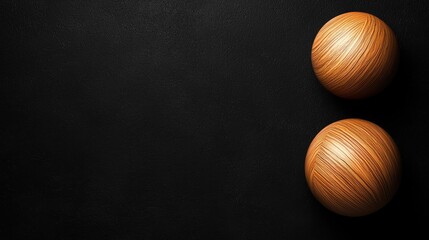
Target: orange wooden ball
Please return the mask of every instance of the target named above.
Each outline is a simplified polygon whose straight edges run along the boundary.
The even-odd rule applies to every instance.
[[[316,36],[312,48],[312,65],[316,76],[324,87],[337,96],[350,99],[356,99],[368,97],[374,95],[379,92],[387,86],[393,77],[398,60],[399,54],[398,45],[394,34],[390,27],[377,17],[367,13],[358,12],[345,13],[333,18],[322,27]]]
[[[346,216],[362,216],[370,214],[378,210],[387,204],[395,194],[400,182],[401,168],[399,151],[389,134],[377,125],[368,121],[359,119],[346,119],[332,123],[320,131],[310,144],[305,161],[305,176],[310,189],[318,201],[327,208],[336,213]]]

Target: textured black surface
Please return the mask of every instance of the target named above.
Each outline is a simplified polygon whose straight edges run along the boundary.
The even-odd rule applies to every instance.
[[[0,89],[3,121],[1,133],[1,197],[3,212],[0,233],[2,239],[319,239],[363,239],[377,235],[387,237],[421,232],[419,218],[427,219],[429,165],[428,150],[429,85],[428,74],[429,9],[427,1],[302,0],[286,1],[251,0],[145,1],[40,1],[0,1],[1,23],[2,73]],[[404,163],[404,177],[399,193],[387,207],[369,217],[347,218],[335,215],[322,207],[311,195],[304,178],[304,159],[309,143],[321,128],[334,121],[350,117],[360,117],[377,123],[390,133],[400,148]],[[367,11],[386,21],[396,33],[401,47],[401,64],[395,81],[386,91],[374,98],[362,101],[344,101],[324,91],[313,75],[310,59],[312,41],[320,27],[331,18],[347,11]]]

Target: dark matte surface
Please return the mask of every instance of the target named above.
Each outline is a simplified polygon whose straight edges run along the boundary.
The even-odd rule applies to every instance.
[[[425,1],[304,0],[286,1],[249,0],[175,1],[0,1],[2,31],[1,42],[3,66],[0,90],[3,120],[1,135],[1,199],[4,212],[0,231],[1,239],[347,239],[364,239],[376,235],[387,237],[405,234],[423,233],[419,218],[427,219],[429,163],[427,156],[429,71],[428,62],[429,4]],[[387,130],[397,142],[404,160],[404,176],[400,192],[387,207],[373,215],[361,218],[345,218],[326,211],[311,195],[304,179],[304,159],[309,143],[321,128],[334,121],[350,117],[359,117],[375,122]],[[396,33],[401,47],[401,65],[393,85],[377,97],[363,101],[343,101],[326,92],[316,80],[311,68],[310,55],[312,41],[320,27],[331,18],[346,11],[367,11],[386,21]]]

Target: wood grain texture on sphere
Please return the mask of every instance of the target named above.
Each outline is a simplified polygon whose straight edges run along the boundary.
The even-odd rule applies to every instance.
[[[312,48],[312,65],[316,76],[324,87],[337,96],[350,99],[356,99],[368,97],[376,94],[386,87],[392,79],[395,72],[399,57],[399,53],[398,46],[395,35],[388,25],[378,18],[370,14],[361,12],[350,12],[339,15],[327,22],[320,30],[315,38]]]
[[[375,212],[387,204],[395,194],[400,182],[401,168],[399,151],[392,138],[379,126],[366,120],[356,119],[346,119],[332,123],[320,131],[309,146],[305,161],[305,176],[310,189],[319,202],[332,211],[345,216],[363,216]]]

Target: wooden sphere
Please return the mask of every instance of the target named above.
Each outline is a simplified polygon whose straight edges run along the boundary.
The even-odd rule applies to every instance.
[[[393,31],[380,19],[370,14],[361,12],[348,12],[333,18],[322,27],[315,38],[312,48],[312,55],[311,53],[312,64],[315,74],[324,87],[337,96],[349,99],[356,99],[368,97],[374,95],[379,92],[387,86],[393,77],[399,57],[398,45]]]
[[[333,123],[321,130],[310,144],[305,161],[305,174],[307,182],[313,194],[322,205],[334,212],[346,216],[363,216],[375,212],[387,204],[394,195],[399,185],[401,172],[399,151],[391,137],[379,126],[366,120],[356,119],[345,119]]]

